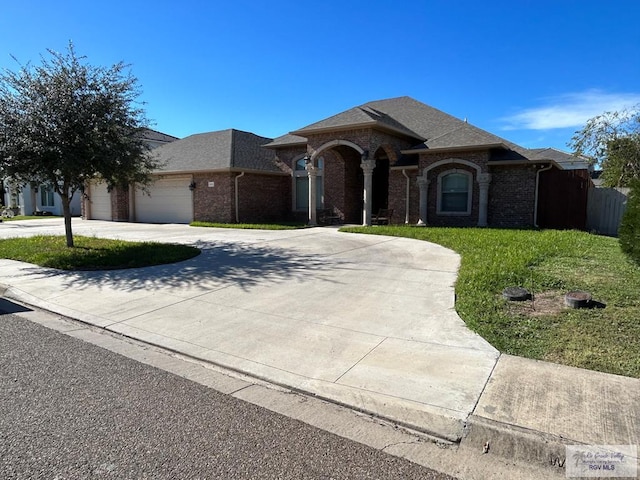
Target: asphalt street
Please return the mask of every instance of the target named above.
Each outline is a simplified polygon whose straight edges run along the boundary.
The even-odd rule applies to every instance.
[[[253,479],[449,479],[453,478],[232,397],[165,371],[149,366],[57,332],[0,310],[0,475],[2,479],[157,478],[185,479],[198,478]]]

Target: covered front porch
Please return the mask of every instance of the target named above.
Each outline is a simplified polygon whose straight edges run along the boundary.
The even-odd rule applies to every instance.
[[[378,147],[372,155],[367,148],[348,140],[334,140],[324,143],[315,149],[309,145],[307,153],[296,160],[296,186],[294,194],[298,197],[295,202],[299,208],[304,201],[309,225],[317,225],[322,222],[323,216],[328,214],[333,218],[338,218],[342,223],[359,224],[367,226],[372,225],[372,220],[380,209],[388,209],[389,191],[389,156],[385,147]]]

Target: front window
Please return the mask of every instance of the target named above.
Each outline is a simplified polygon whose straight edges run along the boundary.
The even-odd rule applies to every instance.
[[[54,207],[54,194],[53,189],[49,186],[43,186],[45,185],[39,187],[40,195],[40,202],[42,207]]]
[[[471,213],[471,183],[472,177],[471,173],[460,170],[455,170],[442,173],[438,178],[438,214],[467,215]]]
[[[295,162],[294,181],[295,210],[308,212],[309,198],[309,181],[308,174],[306,170],[305,158],[301,158]],[[318,157],[317,162],[316,191],[316,208],[322,208],[324,203],[323,184],[323,173],[324,161],[323,157]]]

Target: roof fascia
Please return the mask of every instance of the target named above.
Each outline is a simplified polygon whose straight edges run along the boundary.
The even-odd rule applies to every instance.
[[[507,160],[503,161],[488,161],[487,164],[489,166],[510,166],[527,165],[550,164],[557,167],[561,170],[564,170],[560,164],[553,160]]]

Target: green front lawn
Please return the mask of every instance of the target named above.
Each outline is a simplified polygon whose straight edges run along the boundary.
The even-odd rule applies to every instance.
[[[342,231],[408,237],[437,243],[458,252],[463,257],[456,287],[456,309],[466,323],[502,352],[584,368],[640,378],[640,268],[629,262],[620,249],[617,239],[575,231],[554,231],[443,228],[385,227],[345,227]],[[564,294],[575,290],[585,290],[591,293],[598,309],[570,309],[563,306]],[[522,286],[534,293],[533,301],[507,302],[502,297],[502,290],[514,286]]]
[[[26,262],[46,267],[68,270],[100,270],[133,268],[172,263],[189,259],[198,255],[200,250],[191,246],[175,244],[167,244],[151,242],[132,242],[80,236],[74,236],[74,248],[67,248],[65,236],[36,236],[27,238],[13,238],[0,240],[0,258],[4,258]]]

